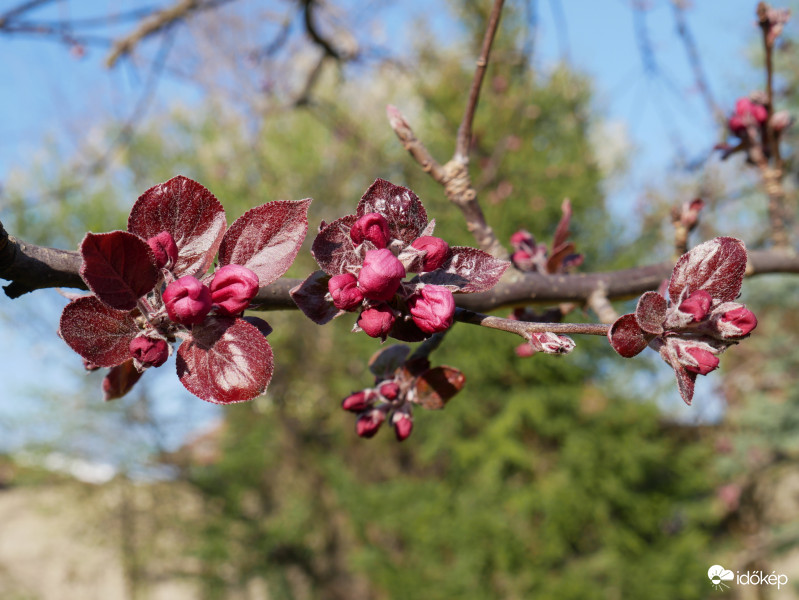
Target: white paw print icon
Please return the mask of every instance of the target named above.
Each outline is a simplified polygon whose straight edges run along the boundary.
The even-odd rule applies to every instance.
[[[708,577],[715,589],[720,590],[724,587],[725,589],[730,587],[723,582],[730,581],[734,579],[734,573],[730,570],[724,569],[724,567],[720,565],[713,565],[708,570]]]

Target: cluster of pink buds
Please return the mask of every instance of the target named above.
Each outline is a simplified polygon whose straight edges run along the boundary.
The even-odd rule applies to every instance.
[[[186,177],[176,177],[147,191],[133,204],[126,231],[86,235],[80,247],[82,262],[80,274],[92,294],[75,298],[62,312],[59,332],[68,345],[82,356],[88,367],[106,367],[111,369],[102,386],[107,400],[125,395],[145,369],[162,366],[173,352],[171,344],[181,340],[176,363],[179,379],[190,392],[207,401],[221,403],[246,401],[264,392],[272,375],[272,350],[265,338],[272,329],[263,319],[242,316],[261,287],[275,280],[287,270],[299,250],[307,228],[307,210],[311,200],[271,202],[251,209],[228,228],[223,207],[207,189]],[[209,270],[218,255],[218,269]]]
[[[412,410],[414,405],[433,410],[440,409],[464,386],[465,378],[461,372],[451,367],[442,366],[431,368],[428,358],[409,357],[410,349],[403,345],[394,345],[380,351],[371,358],[369,368],[375,376],[375,386],[352,393],[342,401],[342,409],[357,414],[356,427],[357,435],[364,438],[372,438],[385,422],[391,425],[398,441],[403,441],[409,437],[413,429],[413,419]]]
[[[343,217],[329,224],[323,223],[312,247],[312,253],[323,270],[312,274],[299,286],[290,291],[295,303],[310,318],[321,325],[347,312],[359,314],[354,329],[383,340],[389,336],[405,341],[419,341],[452,327],[456,307],[453,293],[470,293],[491,289],[509,264],[480,250],[463,247],[452,247],[443,239],[433,236],[435,221],[428,222],[426,213],[418,197],[406,188],[378,179],[366,192],[358,205],[356,214]]]
[[[691,404],[696,376],[706,375],[719,366],[718,356],[730,346],[745,338],[755,329],[757,322],[755,315],[743,305],[733,301],[739,294],[747,260],[746,250],[742,242],[734,238],[722,237],[698,245],[679,259],[668,283],[668,293],[648,292],[639,299],[635,313],[624,315],[613,324],[608,334],[611,344],[618,353],[625,357],[635,356],[648,346],[659,352],[661,356],[675,370],[681,394],[686,403]]]
[[[734,113],[728,118],[727,125],[729,130],[739,141],[734,146],[726,143],[719,144],[716,148],[722,151],[723,160],[737,152],[742,151],[746,153],[748,161],[757,163],[759,154],[767,158],[771,155],[772,148],[769,142],[770,135],[776,143],[784,131],[788,129],[793,123],[793,119],[790,113],[785,110],[770,113],[765,94],[761,92],[753,92],[750,96],[737,99]]]

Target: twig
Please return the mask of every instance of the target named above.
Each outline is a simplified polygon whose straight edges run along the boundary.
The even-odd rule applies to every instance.
[[[610,303],[607,296],[606,286],[601,281],[600,284],[590,295],[588,299],[587,304],[594,312],[603,323],[612,323],[616,321],[619,315]]]
[[[545,323],[521,321],[486,315],[461,308],[456,308],[455,317],[456,321],[504,331],[514,333],[528,340],[529,334],[535,333],[578,334],[606,336],[611,325],[605,324],[559,323]]]
[[[490,56],[491,47],[497,30],[503,6],[505,0],[495,0],[489,19],[483,42],[480,56],[476,63],[476,67],[464,115],[458,130],[456,141],[456,146],[453,159],[468,165],[469,159],[469,149],[471,142],[473,122],[483,80]]]

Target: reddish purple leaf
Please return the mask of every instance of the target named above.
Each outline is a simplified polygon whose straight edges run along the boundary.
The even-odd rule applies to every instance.
[[[443,409],[446,403],[465,386],[465,375],[457,369],[447,366],[440,366],[428,370],[418,378],[416,386],[416,398],[414,402],[429,410]]]
[[[85,359],[96,365],[103,367],[113,367],[131,358],[129,347],[131,340],[140,332],[130,312],[112,309],[94,296],[85,296],[72,301],[64,308],[60,319],[59,334],[71,348]]]
[[[138,299],[151,291],[155,286],[160,274],[154,254],[146,241],[135,235],[124,231],[115,231],[109,233],[97,234],[87,233],[80,246],[80,252],[83,260],[81,265],[80,274],[89,287],[104,304],[119,310],[131,310],[136,307]]]
[[[120,398],[127,394],[144,373],[139,371],[135,368],[132,358],[119,365],[112,367],[103,380],[102,387],[104,394],[104,401],[109,401]]]
[[[427,214],[421,202],[416,194],[407,188],[393,184],[383,179],[377,179],[364,194],[357,207],[356,216],[360,217],[368,213],[376,212],[382,215],[387,219],[392,236],[401,240],[408,244],[418,237],[428,224]]]
[[[291,297],[300,310],[309,318],[316,323],[322,325],[330,321],[341,313],[332,303],[324,298],[328,291],[328,282],[331,278],[323,271],[316,271],[311,274],[299,285],[290,290]]]
[[[293,262],[305,238],[308,227],[307,214],[311,199],[296,201],[275,201],[259,206],[248,211],[233,223],[224,236],[219,251],[219,266],[234,264],[247,267],[258,275],[260,287],[275,281],[286,272]]]
[[[430,337],[430,334],[423,331],[415,324],[413,320],[406,320],[399,317],[394,323],[388,335],[391,337],[400,341],[409,342],[417,342],[422,341]]]
[[[403,345],[397,344],[382,349],[373,354],[368,363],[369,370],[377,377],[382,379],[387,378],[397,370],[406,360],[410,352],[410,347]]]
[[[422,281],[427,284],[450,286],[457,287],[455,291],[463,293],[483,292],[492,288],[499,280],[511,263],[495,258],[483,251],[475,248],[455,246],[450,248],[450,256],[440,269],[419,276]]]
[[[128,221],[128,230],[147,240],[164,231],[168,231],[172,236],[179,250],[178,259],[172,270],[176,277],[187,275],[202,275],[208,270],[219,247],[226,228],[226,220],[223,207],[210,191],[195,181],[182,176],[177,176],[164,183],[152,187],[139,197],[132,209]]]
[[[622,356],[626,358],[634,357],[645,349],[654,336],[646,333],[641,329],[637,322],[634,314],[627,314],[620,317],[611,327],[608,333],[608,338],[612,347]]]
[[[656,292],[647,292],[640,297],[636,307],[635,316],[636,322],[644,332],[655,335],[659,335],[664,332],[663,324],[665,320],[667,308],[667,302],[665,298]]]
[[[739,295],[747,261],[747,254],[743,241],[729,237],[719,237],[698,245],[680,258],[674,268],[669,286],[669,293],[672,303],[679,303],[682,291],[687,288],[690,293],[704,288],[715,300],[722,302],[732,301]]]
[[[273,331],[272,327],[268,322],[263,319],[250,315],[242,317],[244,320],[253,325],[266,337],[270,335]]]
[[[269,344],[261,332],[254,326],[240,318],[209,317],[203,323],[192,328],[192,337],[182,343],[177,352],[177,374],[188,391],[205,401],[221,404],[227,404],[248,401],[264,393],[272,376],[273,368],[273,354]]]
[[[563,200],[561,208],[562,212],[562,216],[558,224],[552,243],[553,253],[566,242],[570,234],[569,227],[572,211],[569,199],[567,198]]]
[[[686,370],[682,365],[673,365],[677,380],[679,392],[684,401],[687,405],[691,405],[694,391],[697,374]]]
[[[363,260],[355,251],[355,245],[350,236],[351,227],[358,218],[354,215],[348,215],[332,222],[323,227],[316,237],[312,245],[311,252],[320,267],[330,275],[337,275],[344,272],[344,267],[350,265],[359,265]]]
[[[569,242],[556,247],[555,248],[551,256],[547,259],[546,268],[547,273],[553,274],[559,272],[564,260],[568,257],[574,255],[575,246],[573,242]]]

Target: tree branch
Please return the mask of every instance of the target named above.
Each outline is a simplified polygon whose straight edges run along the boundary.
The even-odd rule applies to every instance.
[[[482,312],[527,304],[554,304],[562,302],[587,303],[596,290],[603,287],[608,300],[628,299],[657,288],[670,274],[674,265],[671,261],[616,271],[582,274],[545,275],[533,272],[519,273],[507,281],[502,281],[488,292],[456,295],[456,302],[459,307]],[[4,288],[8,298],[16,298],[33,290],[57,287],[88,289],[79,274],[81,259],[79,252],[54,249],[25,243],[9,235],[0,221],[0,278],[12,282]],[[774,249],[749,251],[748,275],[775,273],[799,273],[799,256]],[[283,278],[261,289],[251,304],[253,309],[270,310],[297,309],[288,292],[303,280]]]

